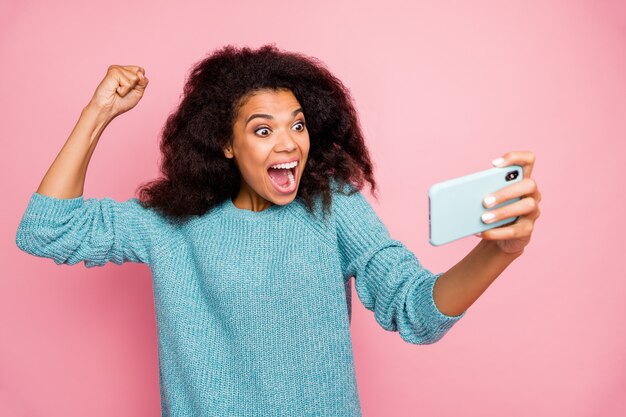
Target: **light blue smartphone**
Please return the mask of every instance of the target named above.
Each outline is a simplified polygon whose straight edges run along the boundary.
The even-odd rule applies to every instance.
[[[508,200],[488,209],[483,206],[483,198],[487,195],[523,179],[523,169],[518,164],[505,167],[496,167],[464,176],[437,183],[429,187],[429,225],[430,243],[436,247],[480,232],[516,221],[518,217],[512,217],[488,224],[482,222],[481,215],[485,212],[515,202],[518,198]]]

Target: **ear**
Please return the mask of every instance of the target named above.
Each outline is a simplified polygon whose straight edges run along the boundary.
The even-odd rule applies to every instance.
[[[225,157],[230,159],[234,157],[234,155],[232,151],[232,147],[230,145],[226,145],[223,150],[224,150],[224,153]]]

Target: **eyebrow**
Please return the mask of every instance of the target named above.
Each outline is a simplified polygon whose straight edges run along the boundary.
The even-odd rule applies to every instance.
[[[255,113],[255,114],[250,115],[247,119],[245,124],[247,125],[251,120],[255,118],[259,118],[274,119],[273,115]],[[295,110],[291,113],[292,117],[301,112],[303,112],[303,108],[299,108]]]

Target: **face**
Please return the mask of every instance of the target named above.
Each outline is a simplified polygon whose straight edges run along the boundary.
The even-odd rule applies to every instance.
[[[306,127],[304,114],[300,104],[290,90],[258,90],[251,95],[240,108],[233,126],[233,141],[224,150],[225,157],[233,159],[241,175],[241,188],[233,203],[239,208],[260,211],[274,204],[282,205],[290,203],[296,196],[300,180],[309,153],[309,135]],[[273,168],[269,168],[281,163],[285,165]]]

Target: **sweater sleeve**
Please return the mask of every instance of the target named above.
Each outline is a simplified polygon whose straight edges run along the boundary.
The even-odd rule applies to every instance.
[[[136,198],[123,202],[117,202],[110,198],[97,199],[93,198],[86,199],[82,196],[68,199],[61,199],[33,192],[16,233],[16,245],[24,252],[40,257],[52,258],[57,265],[62,264],[74,265],[84,260],[85,267],[103,266],[109,261],[119,265],[126,262],[148,263],[150,241],[149,237],[148,210],[142,207]]]
[[[375,320],[387,331],[398,331],[404,341],[414,344],[431,344],[439,341],[457,321],[464,316],[465,312],[457,316],[448,316],[439,310],[434,302],[433,293],[434,283],[443,273],[434,274],[422,266],[416,256],[400,241],[391,238],[387,229],[363,195],[357,190],[353,195],[344,195],[339,192],[333,195],[333,212],[336,217],[338,240],[344,276],[354,276],[356,293],[366,309],[374,312]]]

